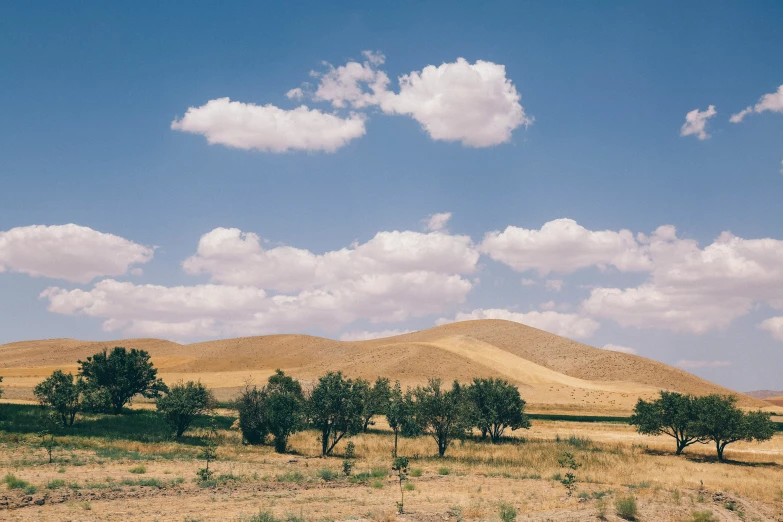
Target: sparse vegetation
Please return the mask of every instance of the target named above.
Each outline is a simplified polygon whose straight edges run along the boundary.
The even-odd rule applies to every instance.
[[[623,497],[618,497],[615,501],[615,506],[617,514],[619,517],[625,520],[634,521],[638,515],[638,510],[635,498],[632,496],[627,496]]]

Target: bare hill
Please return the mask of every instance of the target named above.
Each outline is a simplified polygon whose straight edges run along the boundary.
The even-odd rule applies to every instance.
[[[183,345],[158,339],[129,339],[101,342],[91,342],[62,339],[13,343],[0,346],[0,375],[4,376],[9,399],[29,397],[31,387],[57,368],[75,372],[76,362],[105,347],[124,346],[147,350],[167,383],[182,379],[199,379],[218,390],[218,396],[228,397],[247,381],[261,382],[278,367],[307,382],[330,370],[343,370],[347,375],[372,379],[381,374],[409,385],[423,383],[430,377],[466,381],[474,377],[502,377],[516,383],[529,403],[571,409],[628,411],[639,397],[652,397],[662,388],[700,395],[710,393],[736,393],[683,371],[643,357],[598,349],[514,322],[498,320],[479,320],[454,323],[404,335],[367,341],[345,342],[304,335],[279,335],[239,338]],[[741,404],[751,407],[770,406],[762,401],[742,394]]]

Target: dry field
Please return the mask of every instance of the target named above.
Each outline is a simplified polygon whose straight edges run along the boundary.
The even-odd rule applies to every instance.
[[[0,471],[28,483],[15,489],[0,486],[0,520],[169,520],[173,521],[250,520],[253,515],[266,510],[282,520],[371,520],[376,521],[499,520],[499,506],[506,502],[518,511],[516,520],[565,521],[597,520],[603,505],[607,520],[617,520],[614,499],[633,495],[639,507],[638,521],[691,521],[696,511],[713,517],[694,520],[783,520],[783,435],[763,444],[736,443],[727,452],[730,463],[715,463],[710,447],[691,447],[685,456],[673,457],[671,439],[642,437],[623,424],[535,421],[531,430],[517,431],[515,440],[497,445],[468,440],[455,443],[444,459],[435,458],[435,443],[427,437],[400,440],[400,454],[411,456],[412,475],[405,496],[405,515],[395,515],[400,490],[390,471],[392,436],[380,422],[373,432],[353,437],[357,456],[352,480],[342,474],[342,457],[318,458],[318,445],[314,432],[299,433],[291,441],[292,454],[277,455],[268,447],[244,447],[236,430],[222,430],[218,461],[212,464],[220,478],[210,487],[201,487],[193,480],[203,463],[197,459],[198,447],[187,443],[110,440],[105,438],[65,437],[55,452],[55,463],[50,464],[37,436],[1,433]],[[571,452],[582,465],[577,472],[577,493],[570,499],[556,475],[564,473],[557,461],[564,451]]]

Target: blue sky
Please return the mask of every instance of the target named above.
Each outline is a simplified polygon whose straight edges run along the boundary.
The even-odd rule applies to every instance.
[[[7,3],[0,8],[0,269],[0,342],[53,337],[104,339],[151,335],[185,341],[272,332],[305,332],[339,338],[424,328],[440,321],[482,316],[514,319],[595,345],[624,347],[738,389],[778,388],[783,348],[783,263],[783,104],[780,27],[783,6],[775,2],[619,3],[398,3],[386,5],[303,3],[278,7],[253,3],[81,3],[76,5]],[[379,93],[360,81],[361,100],[347,90],[317,91],[350,63],[368,78],[390,80]],[[695,110],[698,128],[681,136],[687,113]],[[397,79],[405,74],[420,79],[406,90]],[[748,106],[752,112],[735,124],[728,119]],[[439,228],[427,218],[445,212]],[[206,105],[227,97],[236,105]],[[302,119],[288,119],[303,105]],[[285,94],[303,87],[301,98]]]

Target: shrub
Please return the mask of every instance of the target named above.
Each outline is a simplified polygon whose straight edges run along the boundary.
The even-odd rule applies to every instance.
[[[100,391],[107,398],[113,413],[119,414],[124,406],[131,403],[133,397],[140,394],[147,398],[158,398],[162,392],[168,391],[167,386],[157,376],[157,371],[149,360],[150,356],[147,351],[133,349],[129,350],[123,347],[116,347],[110,352],[104,350],[88,358],[84,361],[79,360],[79,375],[83,377],[88,387]]]
[[[441,475],[449,475],[450,473],[450,472],[449,468],[443,467],[442,467],[438,469],[438,474]]]
[[[423,473],[423,470],[420,468],[411,468],[410,472],[410,476],[415,477],[421,477]]]
[[[135,467],[130,469],[129,472],[135,474],[145,474],[146,472],[146,467],[144,466],[137,466]]]
[[[516,519],[517,515],[517,511],[512,505],[505,503],[501,503],[499,506],[498,515],[502,522],[512,522]]]
[[[24,489],[30,486],[29,482],[19,479],[14,475],[9,473],[5,475],[3,481],[9,489]]]
[[[713,513],[710,511],[706,510],[704,511],[693,511],[690,518],[683,522],[714,522],[715,520]]]
[[[190,381],[185,384],[181,381],[171,387],[167,394],[157,399],[156,407],[174,431],[176,438],[180,438],[197,417],[208,412],[214,407],[215,399],[211,392],[202,383]]]
[[[631,521],[635,521],[638,514],[636,502],[634,496],[629,496],[627,497],[618,497],[615,501],[615,506],[617,514],[620,518]]]
[[[327,482],[334,480],[338,478],[338,473],[328,468],[322,468],[317,473],[319,477],[323,480]]]
[[[601,520],[607,520],[607,504],[606,500],[602,497],[597,499],[595,506],[596,508],[596,513],[597,517]]]
[[[41,405],[50,407],[60,418],[62,425],[68,427],[73,425],[76,415],[82,409],[82,395],[85,384],[81,379],[76,381],[71,373],[66,374],[60,370],[55,370],[47,379],[36,385],[33,392]]]
[[[66,481],[59,479],[55,479],[50,481],[46,484],[46,488],[49,489],[55,489],[66,486]]]
[[[559,480],[563,484],[567,491],[567,495],[570,497],[577,488],[575,472],[581,465],[574,458],[572,454],[568,452],[564,452],[558,460],[559,465],[567,470],[565,476]]]
[[[466,392],[471,403],[473,423],[480,431],[483,439],[489,435],[492,442],[497,444],[507,428],[513,430],[530,428],[530,421],[524,413],[525,402],[521,397],[517,387],[502,379],[486,378],[476,378]]]

